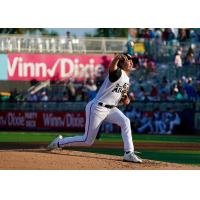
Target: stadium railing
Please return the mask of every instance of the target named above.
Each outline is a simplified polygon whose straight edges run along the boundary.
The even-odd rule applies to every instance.
[[[87,38],[81,37],[77,38],[57,37],[34,36],[20,35],[0,35],[0,52],[10,52],[23,53],[21,52],[30,53],[75,53],[80,54],[85,53],[83,54],[90,53],[109,53],[122,52],[127,42],[127,38],[117,38],[113,39],[101,38]]]
[[[62,53],[85,54],[95,53],[98,54],[111,54],[125,51],[127,47],[127,42],[128,42],[127,38],[113,38],[91,37],[86,37],[68,38],[64,36],[51,36],[51,37],[35,35],[0,35],[0,52],[5,53],[13,52],[18,53]],[[161,61],[172,59],[179,46],[183,47],[183,54],[185,55],[187,51],[191,44],[195,45],[195,49],[199,52],[200,47],[200,43],[195,43],[191,41],[181,42],[175,40],[170,43],[167,43],[163,41],[158,42],[156,39],[147,40],[139,38],[135,38],[134,42],[144,43],[145,50],[147,51],[149,55],[153,55],[153,56]]]

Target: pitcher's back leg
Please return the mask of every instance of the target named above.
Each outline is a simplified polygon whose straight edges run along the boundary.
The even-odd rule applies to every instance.
[[[132,134],[130,122],[129,118],[128,118],[117,108],[113,108],[106,118],[105,121],[113,123],[119,125],[121,128],[121,132],[124,144],[124,149],[125,151],[129,151],[133,152],[134,150],[134,148],[132,138]]]

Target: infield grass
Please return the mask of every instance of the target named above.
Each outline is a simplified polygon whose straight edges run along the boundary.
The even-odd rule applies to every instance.
[[[42,132],[10,132],[2,131],[4,132],[0,132],[0,142],[49,142],[53,139],[59,134],[61,134],[65,137],[69,137],[78,135],[82,135],[84,133],[68,133]],[[161,142],[187,143],[200,143],[200,134],[195,136],[185,136],[179,135],[181,136],[173,135],[152,135],[140,134],[142,135],[137,134],[133,134],[133,139],[134,141],[143,142],[156,142],[163,143]],[[102,134],[101,139],[98,141],[109,142],[121,142],[122,138],[120,134]]]

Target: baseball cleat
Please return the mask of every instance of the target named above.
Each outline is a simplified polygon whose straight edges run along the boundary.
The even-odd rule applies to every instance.
[[[54,139],[47,147],[48,150],[58,149],[59,148],[58,143],[58,142],[64,138],[62,137],[64,136],[60,135]]]
[[[129,153],[125,153],[124,156],[123,161],[137,163],[142,163],[143,162],[141,158],[140,158],[135,154],[133,153],[135,152],[131,152]]]

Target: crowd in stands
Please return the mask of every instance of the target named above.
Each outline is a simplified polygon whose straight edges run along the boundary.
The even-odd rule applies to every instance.
[[[175,101],[173,100],[180,101],[184,101],[182,100],[189,101],[194,101],[200,99],[200,80],[197,79],[194,83],[191,77],[187,78],[183,76],[181,79],[170,81],[169,82],[165,76],[164,76],[161,81],[157,80],[142,81],[139,83],[134,82],[131,86],[130,95],[134,99],[140,101]]]
[[[46,91],[43,91],[38,93],[34,93],[34,91],[31,92],[27,95],[26,100],[28,102],[36,102],[40,101],[43,102],[47,102],[49,99],[48,95]]]
[[[129,90],[129,94],[131,101],[195,101],[200,99],[200,76],[198,76],[194,79],[189,77],[182,76],[180,79],[168,80],[166,76],[160,77],[156,75],[151,78],[149,77],[147,80],[143,79],[136,80],[131,78],[131,82]],[[61,101],[70,102],[79,101],[88,101],[92,99],[96,96],[97,92],[104,80],[105,75],[103,74],[95,80],[88,78],[85,82],[81,83],[77,83],[72,79],[65,81],[59,81],[55,83],[51,84],[51,86],[42,89],[37,92],[34,91],[34,89],[30,92],[23,96],[23,100],[30,102],[49,101],[59,102]],[[9,101],[17,101],[17,97],[19,94],[16,89],[11,92]]]
[[[75,83],[73,79],[71,79],[67,81],[58,81],[52,84],[51,83],[51,87],[47,87],[37,92],[34,92],[34,90],[26,95],[25,101],[32,102],[46,101],[61,102],[73,102],[88,101],[92,99],[96,96],[98,90],[103,81],[103,79],[98,79],[95,81],[92,79],[88,79],[83,83]]]
[[[191,44],[185,53],[183,50],[183,47],[180,46],[177,50],[174,56],[174,64],[177,68],[185,66],[199,65],[200,63],[200,54],[199,50],[197,50],[195,49],[195,45],[193,44]]]
[[[129,90],[129,94],[131,101],[195,101],[200,99],[200,75],[195,78],[182,76],[182,77],[178,79],[168,80],[167,76],[160,77],[160,74],[156,74],[152,75],[145,71],[145,75],[148,75],[147,80],[146,78],[135,80],[137,79],[132,78]],[[51,84],[51,86],[43,89],[38,92],[34,92],[34,90],[26,95],[25,100],[29,102],[46,101],[67,101],[71,102],[78,101],[89,101],[95,97],[99,89],[105,78],[105,74],[103,73],[95,80],[88,78],[82,83],[75,82],[72,78],[67,81],[59,81]],[[15,90],[12,94],[11,102],[14,98],[17,93]],[[151,64],[152,68],[154,67],[154,64]]]
[[[142,28],[144,29],[138,28],[136,31],[134,36],[137,38],[150,39],[159,39],[166,43],[167,44],[171,44],[171,42],[175,41],[184,42],[189,40],[192,42],[199,42],[200,40],[200,30],[197,28],[180,28],[176,29],[168,28]]]
[[[194,29],[190,28],[186,29],[175,29],[167,28],[163,29],[157,28],[152,29],[146,28],[144,29],[135,29],[134,33],[129,38],[126,46],[129,54],[134,55],[142,55],[146,54],[155,60],[160,61],[166,62],[166,58],[170,62],[176,55],[181,55],[182,59],[180,66],[192,64],[197,63],[199,64],[200,57],[199,52],[194,49],[199,49],[200,33],[200,29]],[[141,40],[144,45],[144,52],[137,52],[134,46],[134,42],[138,42]],[[180,63],[177,59],[178,65]]]

